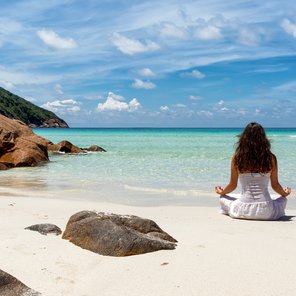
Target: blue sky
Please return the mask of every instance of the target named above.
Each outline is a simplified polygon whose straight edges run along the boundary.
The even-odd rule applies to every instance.
[[[94,1],[55,0],[47,1],[30,0],[22,1],[0,1],[0,86],[31,101],[35,104],[53,111],[68,122],[71,127],[240,127],[251,121],[257,121],[266,126],[296,127],[296,3],[291,0],[248,1],[238,0],[226,1],[210,0],[204,1],[144,0],[118,1],[108,0]]]

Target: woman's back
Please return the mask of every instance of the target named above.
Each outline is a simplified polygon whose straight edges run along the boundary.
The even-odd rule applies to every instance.
[[[271,200],[270,194],[269,193],[268,188],[270,177],[270,173],[241,173],[240,175],[239,173],[239,178],[241,185],[242,193],[240,199],[240,201],[249,203],[260,202],[267,202]]]

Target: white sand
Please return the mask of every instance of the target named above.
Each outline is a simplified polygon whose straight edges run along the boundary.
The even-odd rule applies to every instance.
[[[0,268],[16,277],[30,287],[40,292],[45,296],[113,296],[128,296],[199,295],[237,295],[243,296],[252,295],[265,296],[296,295],[296,247],[296,217],[288,221],[266,222],[235,220],[219,214],[217,208],[187,207],[155,207],[151,208],[131,207],[102,203],[32,198],[9,197],[1,196],[0,201],[1,224],[0,229]],[[44,236],[35,231],[23,230],[28,226],[39,223],[53,223],[64,229],[68,218],[78,210],[94,210],[123,214],[133,214],[154,220],[166,231],[180,241],[175,251],[161,251],[142,255],[118,258],[102,256],[80,248],[56,236]],[[296,215],[296,211],[288,211],[287,215]]]

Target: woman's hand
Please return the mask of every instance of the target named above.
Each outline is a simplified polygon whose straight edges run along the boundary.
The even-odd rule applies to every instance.
[[[291,188],[290,187],[286,187],[284,190],[285,194],[284,196],[286,197],[287,196],[291,193]]]
[[[237,186],[239,172],[235,165],[234,156],[231,161],[231,174],[229,184],[224,188],[223,188],[220,186],[216,186],[215,189],[216,193],[220,195],[221,196],[225,195],[235,190]]]
[[[216,193],[221,195],[223,191],[223,188],[220,186],[216,186],[215,189]]]

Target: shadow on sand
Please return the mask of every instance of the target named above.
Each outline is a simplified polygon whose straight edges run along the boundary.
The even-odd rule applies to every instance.
[[[296,216],[286,215],[277,220],[278,221],[282,222],[293,221]]]

